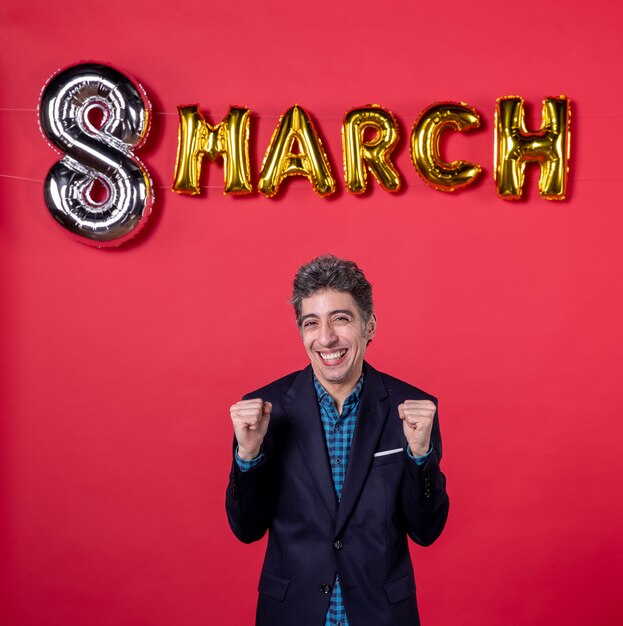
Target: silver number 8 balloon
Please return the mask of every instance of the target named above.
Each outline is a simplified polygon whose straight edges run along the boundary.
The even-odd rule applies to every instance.
[[[101,64],[88,63],[70,67],[54,75],[43,88],[39,106],[41,129],[50,142],[65,155],[50,170],[44,184],[44,197],[48,209],[56,221],[83,242],[100,247],[118,245],[137,234],[149,216],[153,202],[153,188],[148,171],[131,151],[145,142],[151,119],[151,107],[144,90],[119,71]],[[101,125],[93,122],[97,113],[101,118]]]

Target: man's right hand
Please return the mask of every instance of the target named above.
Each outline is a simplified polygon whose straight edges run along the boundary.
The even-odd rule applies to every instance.
[[[268,428],[272,406],[271,402],[264,402],[261,398],[244,400],[232,405],[230,411],[238,447],[238,454],[241,460],[252,460],[260,453],[260,449]]]

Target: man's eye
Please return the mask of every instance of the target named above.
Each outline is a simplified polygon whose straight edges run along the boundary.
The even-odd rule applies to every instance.
[[[347,323],[351,320],[346,316],[337,316],[334,321],[337,322],[343,323]]]
[[[314,326],[317,322],[311,320],[307,320],[309,321],[304,322],[303,327],[305,328],[309,328]]]

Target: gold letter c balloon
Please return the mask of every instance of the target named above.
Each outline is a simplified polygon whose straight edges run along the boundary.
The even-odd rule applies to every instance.
[[[417,172],[425,182],[437,190],[451,192],[471,184],[476,180],[482,169],[480,165],[461,160],[457,160],[450,163],[444,162],[441,157],[439,147],[440,135],[444,130],[449,129],[457,130],[461,132],[476,129],[480,126],[480,117],[476,110],[463,103],[446,102],[434,104],[424,110],[414,125],[411,137],[411,158]]]

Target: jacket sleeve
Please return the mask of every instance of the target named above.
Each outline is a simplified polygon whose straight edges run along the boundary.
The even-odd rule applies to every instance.
[[[449,500],[446,490],[446,479],[440,468],[440,462],[442,454],[441,438],[438,420],[436,413],[432,435],[432,452],[424,465],[418,465],[411,460],[407,463],[402,489],[402,501],[403,513],[407,533],[411,539],[420,545],[425,546],[432,544],[439,536],[443,530],[447,519],[449,507]]]
[[[240,471],[234,459],[232,463],[226,495],[226,511],[230,527],[237,538],[244,543],[251,543],[262,538],[271,524],[276,500],[276,488],[277,482],[274,478],[270,454],[259,466],[244,472]]]

